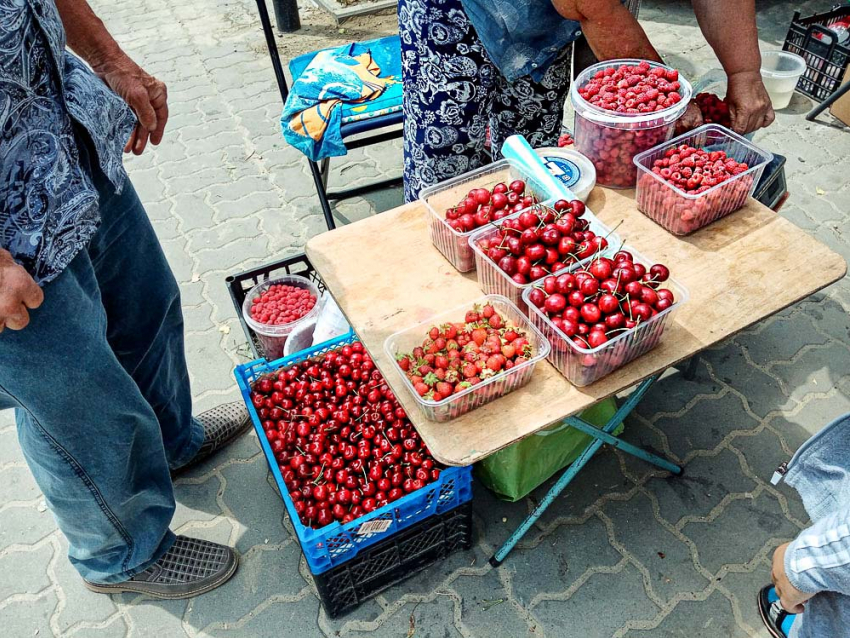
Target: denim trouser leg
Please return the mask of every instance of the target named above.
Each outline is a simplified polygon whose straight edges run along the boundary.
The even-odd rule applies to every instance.
[[[191,397],[183,350],[183,324],[177,286],[139,200],[128,181],[120,197],[110,190],[98,171],[93,178],[100,190],[102,226],[88,250],[82,251],[56,280],[44,286],[45,303],[31,314],[31,324],[19,332],[6,330],[0,334],[0,406],[17,406],[19,441],[31,470],[70,545],[69,557],[83,577],[93,582],[119,582],[146,568],[167,550],[174,538],[168,528],[175,508],[169,469],[188,462],[203,442],[203,429],[191,418]]]

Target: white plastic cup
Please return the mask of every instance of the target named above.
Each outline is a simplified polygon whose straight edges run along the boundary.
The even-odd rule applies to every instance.
[[[785,51],[762,51],[761,76],[772,103],[773,109],[778,110],[788,106],[799,79],[806,70],[806,61],[801,56]]]
[[[307,324],[315,324],[320,308],[320,301],[321,293],[316,285],[307,278],[296,275],[287,275],[280,277],[263,281],[249,291],[243,302],[243,316],[247,325],[255,332],[265,352],[266,361],[272,361],[284,356],[284,346],[289,336],[295,328]],[[300,288],[306,288],[315,296],[316,302],[312,309],[304,316],[292,322],[280,325],[264,324],[257,321],[251,317],[251,308],[255,299],[273,285],[287,285]]]

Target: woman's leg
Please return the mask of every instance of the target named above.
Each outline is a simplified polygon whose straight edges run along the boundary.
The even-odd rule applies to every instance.
[[[404,168],[405,202],[417,199],[422,189],[481,166],[490,161],[485,149],[486,132],[496,72],[461,5],[460,0],[400,0],[398,7],[404,89]]]

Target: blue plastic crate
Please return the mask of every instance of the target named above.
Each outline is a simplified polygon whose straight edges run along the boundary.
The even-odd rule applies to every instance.
[[[357,335],[350,333],[270,363],[262,359],[236,367],[234,372],[263,450],[312,573],[317,575],[354,558],[358,552],[434,514],[442,514],[472,499],[472,467],[449,467],[442,471],[438,480],[389,504],[344,525],[335,522],[321,529],[315,529],[302,525],[293,504],[251,398],[251,384],[264,375],[321,355],[356,341]],[[385,530],[377,533],[358,534],[358,530],[366,523],[379,520],[391,521]]]

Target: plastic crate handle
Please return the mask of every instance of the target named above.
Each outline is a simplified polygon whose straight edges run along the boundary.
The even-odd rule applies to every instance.
[[[803,49],[805,50],[814,38],[814,34],[819,33],[821,36],[829,38],[829,42],[827,52],[823,57],[828,61],[832,57],[837,41],[835,34],[830,30],[820,25],[812,25],[808,28],[803,45]],[[821,38],[816,40],[819,44],[826,45],[826,42]]]

